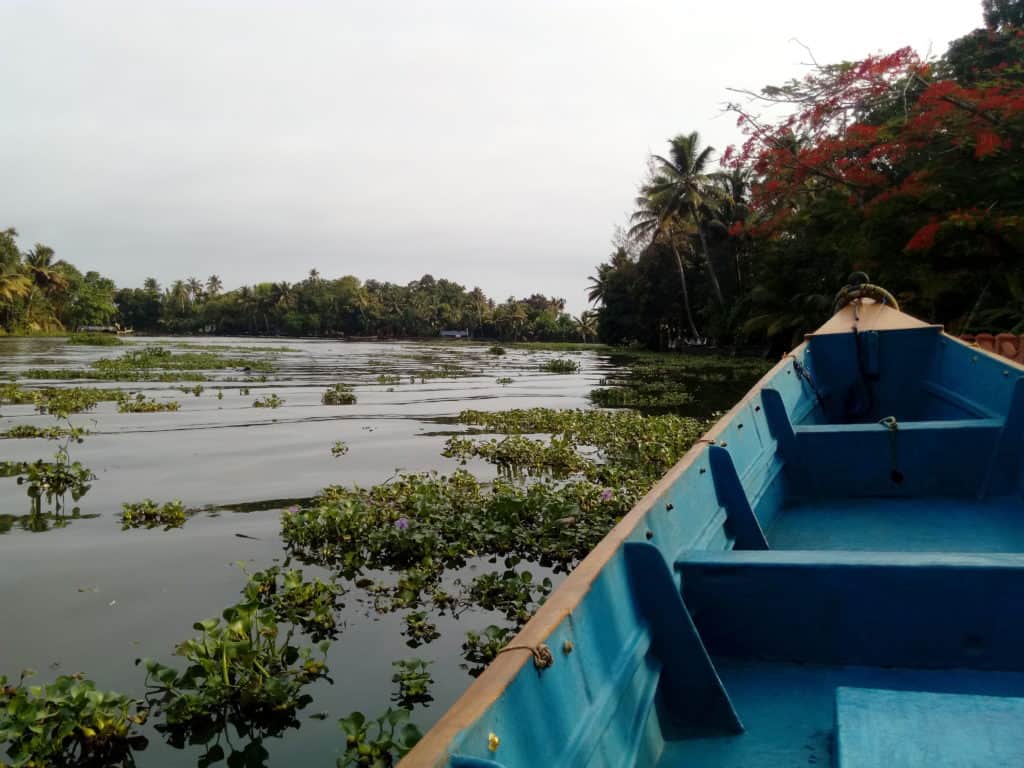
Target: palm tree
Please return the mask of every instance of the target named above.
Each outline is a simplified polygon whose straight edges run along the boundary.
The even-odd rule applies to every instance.
[[[216,274],[212,274],[207,278],[206,285],[206,291],[209,296],[216,296],[223,290],[223,284],[220,278]]]
[[[176,304],[181,315],[185,314],[187,304],[189,300],[189,289],[185,282],[179,279],[175,281],[167,291],[166,295],[169,303]]]
[[[203,294],[203,283],[195,277],[193,276],[186,281],[186,286],[191,302],[196,303],[200,300]]]
[[[683,257],[680,255],[678,244],[681,235],[688,235],[693,232],[684,227],[688,222],[680,219],[678,212],[661,206],[661,199],[653,197],[642,190],[642,194],[636,199],[637,211],[631,216],[632,226],[629,231],[632,236],[650,238],[648,248],[654,247],[659,240],[670,246],[675,257],[681,283],[682,299],[685,318],[694,339],[700,339],[700,335],[693,318]],[[691,247],[687,238],[686,247]]]
[[[29,283],[28,298],[26,305],[24,318],[26,322],[31,322],[31,316],[34,300],[40,294],[51,299],[68,288],[68,282],[58,268],[63,263],[54,260],[54,250],[47,246],[37,243],[33,249],[24,255],[23,271]]]
[[[585,344],[590,337],[596,337],[597,333],[597,314],[592,311],[585,311],[573,320],[577,331],[581,336]]]
[[[726,195],[722,189],[706,171],[714,148],[709,146],[702,149],[699,133],[693,132],[687,135],[679,135],[670,140],[669,158],[658,155],[653,156],[654,166],[652,179],[641,191],[664,216],[688,219],[699,238],[701,252],[716,301],[724,309],[724,300],[720,284],[709,254],[707,240],[703,225],[705,208],[716,204]]]

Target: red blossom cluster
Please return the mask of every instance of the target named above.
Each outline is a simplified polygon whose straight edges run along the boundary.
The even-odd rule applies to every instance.
[[[802,80],[762,91],[761,100],[792,105],[795,112],[778,122],[768,122],[738,105],[732,105],[747,138],[739,150],[731,146],[721,157],[725,167],[751,169],[756,180],[751,187],[751,224],[730,229],[732,235],[745,231],[756,237],[771,237],[785,231],[791,219],[811,200],[835,191],[864,217],[897,198],[921,199],[937,190],[943,180],[933,170],[951,162],[955,153],[982,164],[1003,153],[1021,152],[1024,135],[1024,87],[1019,78],[999,78],[1006,66],[997,67],[988,80],[967,87],[951,79],[942,79],[908,47],[883,56],[873,56],[856,63],[819,67]],[[932,248],[945,221],[952,224],[961,211],[937,211],[917,229],[904,246],[908,252]],[[999,210],[979,212],[998,228]]]

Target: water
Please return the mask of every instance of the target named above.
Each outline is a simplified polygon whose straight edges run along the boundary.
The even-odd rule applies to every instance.
[[[236,561],[252,572],[281,561],[285,554],[279,532],[279,510],[332,484],[369,485],[385,481],[398,470],[449,472],[458,464],[439,455],[448,432],[463,430],[451,421],[463,409],[497,410],[534,407],[587,408],[587,394],[613,367],[608,357],[588,352],[566,354],[509,349],[505,357],[490,356],[484,346],[465,344],[385,343],[178,337],[144,342],[172,347],[184,342],[211,346],[288,347],[296,351],[273,353],[277,371],[265,383],[205,382],[200,397],[178,391],[190,383],[29,382],[38,385],[122,387],[181,402],[180,412],[119,414],[113,402],[72,418],[94,432],[70,452],[99,478],[79,504],[82,516],[64,527],[36,534],[23,529],[18,518],[28,513],[28,500],[13,478],[0,479],[0,530],[10,527],[0,538],[0,673],[16,677],[22,668],[35,668],[40,683],[71,672],[84,672],[102,688],[142,697],[144,673],[132,663],[139,657],[155,657],[182,667],[170,653],[177,642],[193,636],[192,624],[237,601],[245,579]],[[349,594],[342,617],[345,627],[327,655],[333,685],[321,681],[309,689],[315,701],[300,714],[301,728],[264,742],[272,765],[332,766],[345,747],[337,719],[357,708],[373,716],[388,707],[393,659],[416,657],[434,660],[433,706],[415,710],[414,721],[426,730],[472,681],[459,664],[464,631],[506,622],[485,612],[435,619],[442,638],[412,651],[400,633],[402,613],[378,616]],[[60,339],[0,339],[0,371],[12,375],[31,367],[80,367],[97,358],[117,356],[127,349],[67,346]],[[148,498],[163,501],[179,498],[189,507],[209,507],[179,530],[121,530],[117,518],[121,503]],[[148,725],[149,748],[135,755],[141,768],[195,765],[201,749],[174,750]],[[50,458],[58,443],[44,440],[2,440],[1,460]],[[2,407],[0,431],[18,424],[52,425],[55,421],[25,405]],[[355,385],[359,403],[349,406],[322,406],[319,399],[327,385],[340,381]],[[459,365],[473,375],[411,383],[409,377],[444,364]],[[552,357],[570,357],[581,364],[580,374],[560,375],[538,372],[539,363]],[[274,392],[286,402],[277,409],[252,408],[252,400]],[[349,454],[335,459],[329,449],[339,439],[349,446]],[[403,376],[400,385],[376,384],[380,374]],[[250,377],[241,370],[213,372],[214,377]],[[491,471],[485,465],[470,465],[482,477]],[[512,377],[513,384],[497,385],[499,377]]]

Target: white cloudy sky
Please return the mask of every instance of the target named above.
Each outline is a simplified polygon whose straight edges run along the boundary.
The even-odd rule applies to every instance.
[[[977,0],[734,0],[730,2],[608,2],[444,0],[296,2],[0,1],[0,227],[16,226],[24,248],[40,240],[80,267],[98,269],[125,285],[218,273],[228,287],[261,280],[299,280],[314,266],[326,276],[345,274],[406,282],[428,272],[480,287],[499,298],[538,291],[566,297],[573,312],[583,309],[586,278],[609,251],[612,229],[625,221],[649,151],[660,151],[669,135],[696,130],[719,149],[739,139],[733,119],[720,113],[729,86],[754,88],[798,75],[806,54],[791,38],[809,45],[820,62],[847,59],[907,45],[941,54],[948,41],[981,24]]]

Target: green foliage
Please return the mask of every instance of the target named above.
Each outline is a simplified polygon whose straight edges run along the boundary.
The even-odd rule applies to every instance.
[[[66,511],[66,497],[70,493],[73,501],[77,501],[88,492],[96,476],[79,462],[72,462],[65,447],[61,447],[55,455],[55,461],[38,460],[31,462],[0,462],[0,476],[17,476],[17,484],[26,486],[26,493],[29,499],[31,515],[38,516],[43,514],[42,500],[46,500],[46,513],[60,515]],[[71,511],[77,514],[77,507]]]
[[[387,385],[397,385],[402,383],[402,376],[387,374],[381,374],[377,376],[376,380],[378,384]]]
[[[285,400],[272,393],[261,398],[257,398],[253,401],[252,406],[258,408],[277,408],[285,404]]]
[[[392,666],[395,670],[391,681],[397,685],[397,689],[392,695],[392,700],[403,709],[412,710],[416,704],[428,704],[434,699],[430,694],[430,687],[434,682],[429,670],[431,662],[416,658],[411,658],[392,662]]]
[[[422,611],[412,611],[403,616],[403,635],[407,638],[406,643],[409,647],[414,648],[427,644],[440,637],[435,624],[429,621],[426,613]]]
[[[595,405],[606,408],[669,408],[685,405],[693,401],[693,396],[687,392],[666,384],[627,388],[598,388],[591,391],[588,395]]]
[[[315,641],[321,641],[327,638],[334,639],[340,630],[337,621],[337,613],[344,607],[340,600],[345,590],[338,584],[324,582],[318,579],[306,581],[302,571],[298,569],[287,570],[275,565],[250,577],[242,593],[247,601],[273,611],[278,622],[287,622],[301,629]]]
[[[188,518],[184,506],[180,500],[175,500],[161,504],[157,503],[151,499],[146,499],[140,502],[126,502],[122,504],[121,522],[123,530],[142,527],[149,528],[163,526],[165,530],[182,527]]]
[[[66,344],[73,345],[98,346],[120,346],[124,343],[115,333],[83,332],[70,334]]]
[[[568,359],[560,358],[562,359],[551,359],[546,361],[540,365],[540,370],[546,372],[552,373],[569,374],[578,372],[580,367],[578,362]]]
[[[312,700],[302,689],[327,675],[325,661],[315,658],[312,649],[291,644],[293,629],[281,630],[279,610],[287,619],[308,620],[321,627],[320,611],[324,609],[323,593],[315,587],[311,594],[293,582],[288,574],[274,573],[252,578],[244,591],[246,600],[225,609],[221,618],[206,619],[192,625],[201,635],[180,644],[174,652],[188,663],[183,672],[150,659],[139,661],[145,667],[149,702],[159,705],[163,723],[157,728],[168,735],[171,745],[180,747],[187,743],[204,743],[231,724],[242,733],[258,732],[257,744],[264,734],[277,734],[297,724],[294,714]],[[329,642],[322,641],[318,648],[325,655]],[[290,597],[277,597],[282,592]]]
[[[510,377],[499,377],[494,381],[498,384],[503,385],[507,385],[513,383],[514,379]]]
[[[357,400],[355,393],[349,385],[342,383],[336,383],[325,391],[322,396],[322,403],[325,405],[344,405],[355,404]]]
[[[524,625],[550,593],[552,589],[552,581],[546,577],[539,581],[535,581],[530,571],[517,572],[510,569],[501,573],[493,572],[482,574],[474,579],[469,586],[468,597],[474,604],[487,610],[495,610],[504,613],[506,619],[518,625]]]
[[[466,663],[462,666],[474,677],[479,676],[490,662],[494,660],[500,650],[510,642],[515,633],[514,629],[489,625],[481,632],[467,631],[465,640],[462,646],[463,657]]]
[[[243,372],[258,372],[267,373],[273,371],[273,363],[267,358],[230,357],[210,350],[181,352],[177,353],[160,346],[148,346],[129,350],[115,358],[102,358],[95,361],[86,369],[29,369],[19,374],[25,379],[94,379],[114,381],[157,381],[164,382],[187,381],[205,381],[208,377],[206,371],[219,371],[227,369],[237,369]]]
[[[148,712],[139,702],[117,693],[98,691],[93,682],[79,675],[60,676],[46,686],[24,686],[25,673],[16,686],[8,686],[6,677],[0,675],[0,743],[8,744],[7,753],[12,768],[41,768],[69,766],[100,768],[108,766],[134,766],[132,751],[145,749],[147,741],[135,729],[146,721]]]
[[[348,445],[342,441],[339,440],[334,442],[331,449],[331,455],[337,458],[347,454],[349,450]]]
[[[434,379],[447,378],[459,378],[473,375],[472,372],[457,364],[443,363],[433,369],[427,370],[422,370],[416,373],[415,377],[423,381]]]
[[[118,390],[87,388],[60,388],[54,387],[38,389],[26,389],[16,383],[0,384],[0,404],[33,404],[40,414],[50,414],[58,418],[65,418],[71,414],[91,410],[100,402],[118,399],[123,394]]]
[[[488,348],[487,353],[494,356],[503,356],[507,354],[507,352],[505,348],[499,345],[494,345]]]
[[[138,413],[161,412],[171,412],[180,410],[180,403],[176,401],[158,401],[154,399],[148,398],[140,392],[133,398],[125,394],[118,399],[118,405],[117,409],[119,413]]]
[[[14,439],[25,439],[34,438],[57,439],[70,438],[79,443],[90,431],[84,428],[59,426],[43,427],[32,425],[17,425],[1,433],[0,437]]]
[[[422,735],[418,728],[408,721],[410,715],[407,709],[389,709],[385,714],[375,720],[369,720],[360,712],[354,712],[338,721],[346,737],[346,752],[337,761],[338,768],[368,767],[373,768],[391,768],[416,745]]]
[[[20,384],[14,383],[0,383],[0,404],[36,404],[39,390],[26,390]]]

